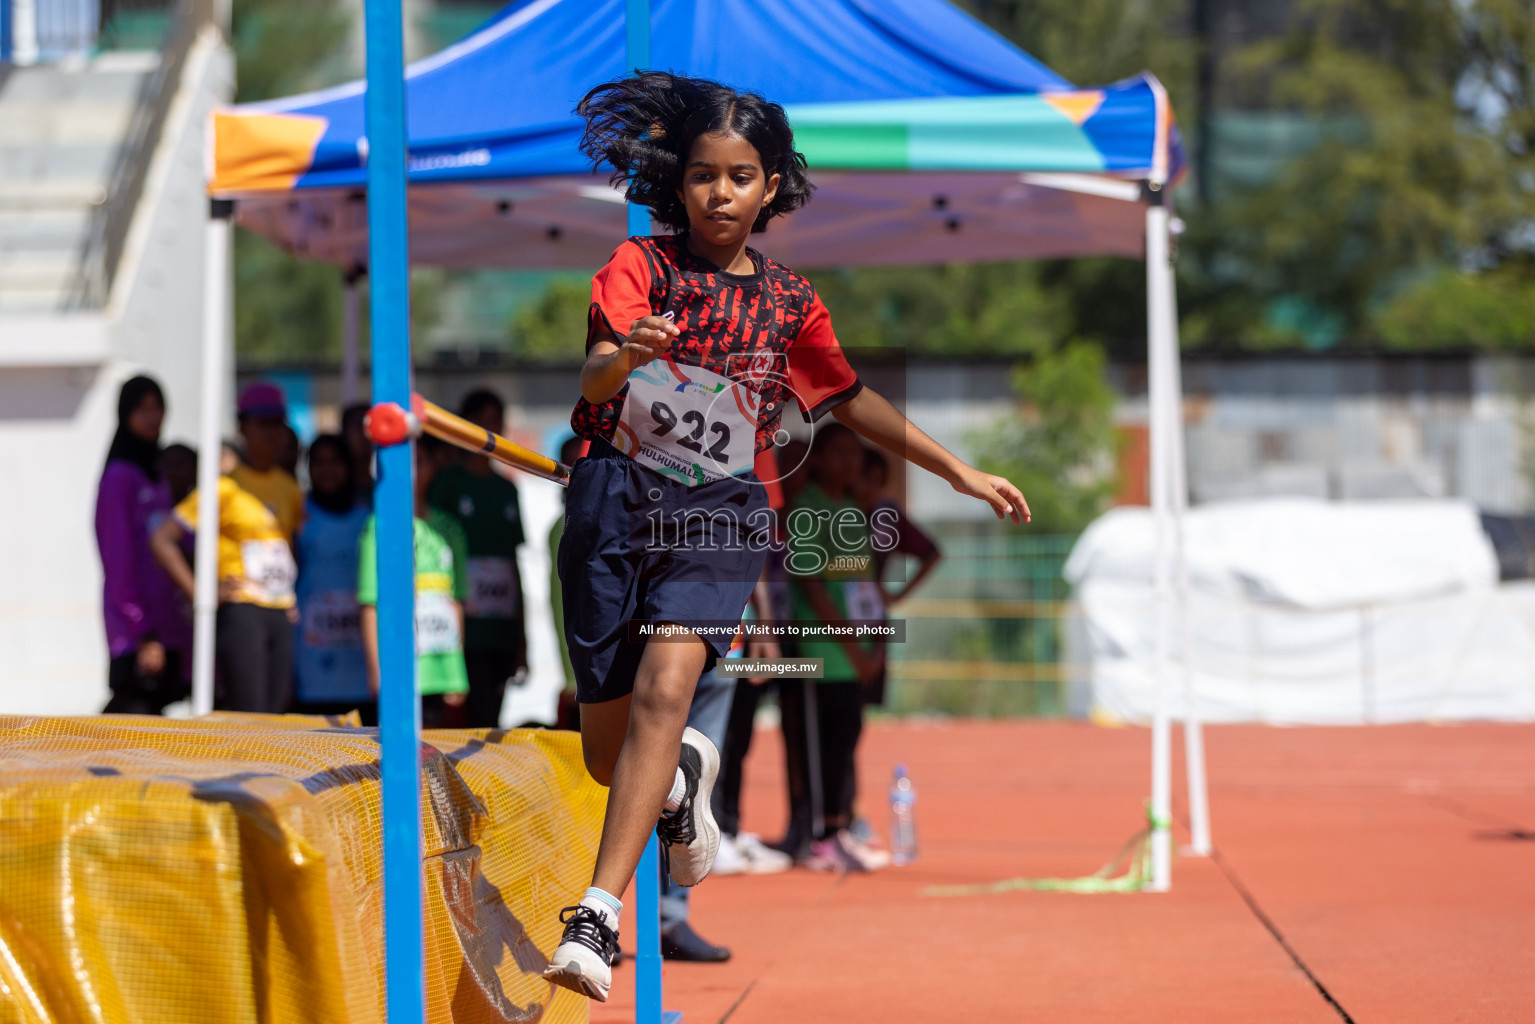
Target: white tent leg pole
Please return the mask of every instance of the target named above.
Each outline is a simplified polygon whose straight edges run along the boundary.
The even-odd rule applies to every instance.
[[[18,68],[35,64],[39,57],[35,0],[12,0],[11,12],[12,30],[12,47],[11,60]]]
[[[1190,589],[1185,542],[1185,515],[1188,505],[1188,498],[1180,351],[1177,331],[1175,277],[1169,264],[1164,281],[1167,297],[1163,308],[1168,317],[1165,333],[1169,341],[1168,378],[1168,424],[1175,603],[1178,642],[1177,657],[1183,680],[1184,730],[1186,769],[1191,840],[1184,853],[1200,857],[1209,856],[1212,849],[1202,725],[1194,682],[1194,675]]]
[[[1154,632],[1153,667],[1155,698],[1152,725],[1151,876],[1147,891],[1162,892],[1170,890],[1171,874],[1170,797],[1171,790],[1170,737],[1168,686],[1172,601],[1171,494],[1168,416],[1169,352],[1166,328],[1172,316],[1166,306],[1171,294],[1163,278],[1171,275],[1168,259],[1168,216],[1158,191],[1147,208],[1146,243],[1148,311],[1148,393],[1150,448],[1150,494],[1155,535],[1153,559]]]
[[[217,562],[219,531],[218,486],[222,436],[229,263],[229,218],[232,211],[227,201],[213,200],[205,232],[205,260],[201,412],[198,471],[198,518],[195,539],[195,574],[192,714],[208,714],[213,706],[216,617],[218,605],[217,584]]]
[[[359,400],[359,333],[360,329],[358,271],[348,272],[345,280],[344,301],[344,343],[341,388],[341,402],[343,410]]]

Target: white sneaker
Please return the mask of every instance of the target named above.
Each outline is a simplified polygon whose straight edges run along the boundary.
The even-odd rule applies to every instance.
[[[868,846],[856,839],[848,830],[844,829],[836,833],[835,840],[843,855],[859,869],[865,871],[880,870],[889,866],[891,859],[888,852]]]
[[[743,871],[753,874],[773,874],[787,871],[793,866],[793,859],[788,854],[765,845],[755,833],[740,833],[735,840],[734,847],[744,865]]]
[[[562,939],[543,975],[549,981],[600,1002],[606,1002],[611,984],[611,966],[618,949],[618,935],[597,912],[587,907],[578,905],[562,909],[560,918],[565,927]]]
[[[728,835],[722,835],[719,848],[711,872],[714,876],[723,876],[747,873],[750,869],[750,864],[741,851],[737,841]]]
[[[720,754],[710,740],[697,730],[690,727],[684,730],[679,762],[686,784],[686,791],[678,811],[659,820],[656,831],[661,841],[671,878],[680,885],[687,887],[695,886],[709,874],[720,846],[720,831],[710,809],[712,790],[720,765]]]

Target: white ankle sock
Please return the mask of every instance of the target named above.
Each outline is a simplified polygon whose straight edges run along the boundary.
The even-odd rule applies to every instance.
[[[673,786],[669,793],[664,806],[664,813],[673,814],[679,810],[682,802],[686,795],[686,778],[680,766],[676,770]]]
[[[617,932],[623,904],[620,900],[599,887],[588,887],[579,905],[595,910],[610,928]]]

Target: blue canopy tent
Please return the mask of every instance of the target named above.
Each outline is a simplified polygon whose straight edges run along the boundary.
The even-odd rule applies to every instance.
[[[992,261],[1098,255],[1144,258],[1147,263],[1153,505],[1160,539],[1156,567],[1160,677],[1171,665],[1174,603],[1181,593],[1181,513],[1185,500],[1176,326],[1166,193],[1184,166],[1181,144],[1165,91],[1150,73],[1100,88],[1078,88],[943,0],[652,0],[650,66],[710,77],[784,103],[818,189],[814,200],[753,243],[795,267]],[[592,86],[625,73],[625,0],[515,0],[479,31],[405,72],[411,262],[448,267],[597,267],[625,234],[624,197],[580,155],[575,103]],[[368,255],[366,82],[218,112],[212,118],[209,191],[241,223],[297,255],[364,270]],[[1153,726],[1154,889],[1168,885],[1169,739],[1165,703]],[[1197,729],[1187,729],[1195,850],[1209,850]],[[217,450],[217,413],[205,420],[204,450]],[[217,374],[212,372],[204,409],[216,409]],[[355,341],[349,340],[348,381],[355,378]],[[214,267],[209,288],[225,279]]]
[[[762,93],[786,106],[819,188],[814,202],[761,238],[761,248],[795,266],[999,260],[1105,254],[1140,257],[1145,249],[1139,180],[1172,181],[1183,161],[1164,92],[1149,74],[1106,88],[1080,90],[942,0],[781,0],[769,4],[711,0],[655,0],[652,66],[703,76]],[[479,32],[407,70],[412,261],[437,266],[597,267],[623,231],[622,198],[578,151],[581,126],[572,109],[590,86],[624,74],[622,0],[524,0],[510,5]],[[366,220],[360,199],[365,180],[364,82],[221,112],[214,116],[212,194],[238,200],[238,221],[299,255],[353,267],[366,260]]]

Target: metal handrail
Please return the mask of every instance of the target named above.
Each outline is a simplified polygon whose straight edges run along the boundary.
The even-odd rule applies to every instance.
[[[171,103],[177,91],[189,53],[201,29],[214,21],[214,0],[181,0],[168,26],[158,67],[143,83],[128,130],[116,154],[103,199],[92,209],[89,227],[80,252],[74,284],[63,302],[66,310],[98,309],[106,305],[135,211],[143,192],[149,164],[158,145]]]

